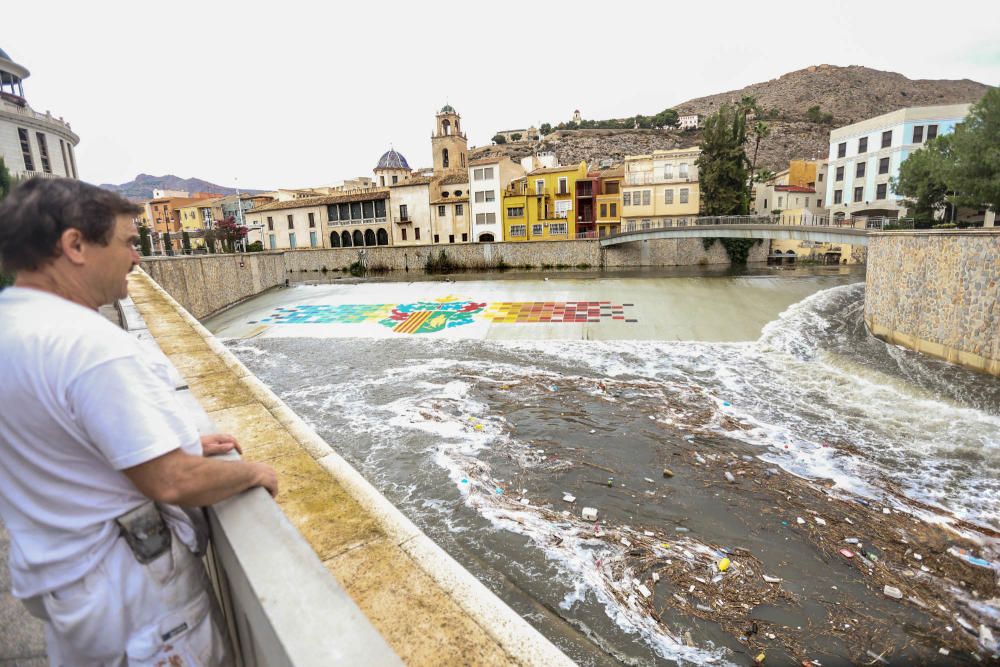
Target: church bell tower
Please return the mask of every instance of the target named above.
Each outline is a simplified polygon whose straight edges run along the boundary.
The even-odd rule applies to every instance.
[[[467,139],[460,126],[460,116],[454,108],[447,104],[436,114],[436,129],[432,137],[433,164],[435,173],[439,174],[459,172],[465,172],[467,168]]]

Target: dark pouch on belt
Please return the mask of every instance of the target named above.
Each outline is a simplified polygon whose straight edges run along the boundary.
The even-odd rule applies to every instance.
[[[122,534],[139,563],[147,564],[169,550],[171,546],[172,534],[155,504],[148,502],[124,514],[116,519],[116,523],[120,526]]]

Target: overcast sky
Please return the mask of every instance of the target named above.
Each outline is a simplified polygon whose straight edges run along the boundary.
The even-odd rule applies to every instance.
[[[82,139],[76,153],[81,178],[96,183],[129,181],[140,172],[202,178],[220,185],[263,189],[330,184],[370,172],[390,143],[415,167],[431,165],[429,140],[436,111],[447,101],[459,110],[471,145],[484,145],[497,130],[565,120],[578,108],[587,119],[652,114],[687,99],[733,89],[815,64],[860,65],[902,73],[911,78],[965,78],[1000,85],[1000,5],[994,0],[935,2],[870,0],[788,4],[753,2],[519,2],[403,2],[307,3],[298,1],[221,3],[213,2],[82,2],[8,3],[3,11],[0,47],[31,72],[24,94],[34,109],[65,117]]]

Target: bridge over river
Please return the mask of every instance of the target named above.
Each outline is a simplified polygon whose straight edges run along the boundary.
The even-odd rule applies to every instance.
[[[869,234],[881,231],[889,224],[900,224],[893,220],[882,218],[829,219],[821,216],[803,216],[774,218],[769,216],[713,216],[674,220],[652,221],[642,224],[641,229],[629,230],[600,239],[600,247],[611,248],[625,244],[655,239],[686,238],[734,238],[780,240],[803,240],[813,242],[867,246]]]

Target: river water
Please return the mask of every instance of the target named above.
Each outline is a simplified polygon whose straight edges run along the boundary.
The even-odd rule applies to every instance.
[[[872,659],[964,663],[989,658],[1000,620],[996,586],[1000,521],[1000,382],[873,339],[863,324],[864,273],[849,267],[722,270],[701,267],[681,270],[558,274],[465,274],[448,278],[395,276],[360,282],[329,277],[262,295],[206,322],[243,362],[420,527],[580,664],[747,664],[761,652],[772,665],[815,659],[827,666]],[[882,594],[886,582],[904,590],[903,601]],[[597,509],[599,521],[583,520],[584,507]]]

